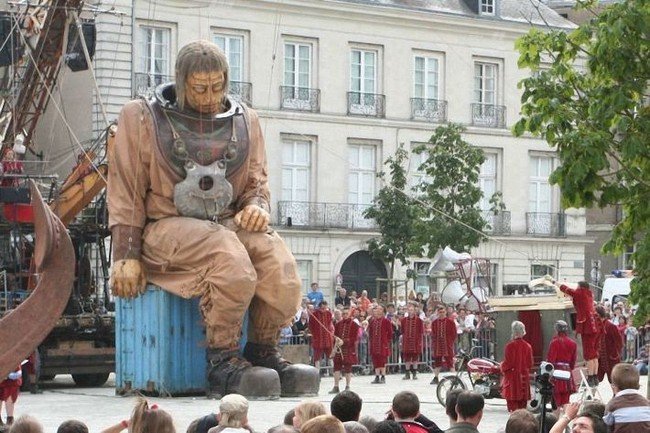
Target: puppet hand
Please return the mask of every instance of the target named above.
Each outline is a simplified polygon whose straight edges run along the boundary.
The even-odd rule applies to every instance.
[[[144,268],[139,260],[133,259],[125,259],[114,262],[111,271],[110,282],[112,293],[116,296],[124,298],[133,298],[143,293],[146,287],[146,280]]]
[[[268,212],[262,208],[256,205],[248,205],[235,215],[234,220],[236,224],[245,230],[253,232],[262,232],[267,230],[270,219],[270,216]]]

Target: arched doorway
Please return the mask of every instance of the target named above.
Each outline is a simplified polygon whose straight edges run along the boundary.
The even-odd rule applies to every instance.
[[[352,290],[356,290],[359,295],[362,290],[366,289],[370,298],[378,297],[376,286],[376,278],[387,278],[387,273],[385,265],[379,260],[372,258],[368,251],[357,251],[349,256],[344,262],[340,271],[343,281],[342,286],[347,289],[348,293]]]

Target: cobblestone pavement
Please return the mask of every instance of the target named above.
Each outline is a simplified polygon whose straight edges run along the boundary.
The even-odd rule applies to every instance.
[[[21,394],[16,405],[16,416],[23,414],[33,415],[44,425],[46,433],[53,433],[62,421],[73,418],[81,420],[88,424],[90,431],[95,433],[128,417],[135,401],[134,397],[115,396],[113,375],[106,385],[100,388],[74,388],[70,376],[62,375],[44,386],[44,393],[39,395]],[[394,394],[403,390],[413,390],[421,399],[421,412],[436,422],[443,429],[447,428],[448,424],[444,409],[437,401],[435,395],[435,387],[429,384],[433,374],[420,374],[417,380],[404,381],[399,374],[387,375],[386,384],[380,385],[370,384],[373,376],[353,376],[351,389],[359,394],[363,400],[362,415],[369,415],[377,419],[382,419],[389,408]],[[171,413],[176,423],[177,432],[182,433],[193,419],[218,410],[218,401],[198,397],[150,398],[151,403],[157,403],[159,407]],[[271,426],[281,423],[285,413],[296,406],[300,399],[296,398],[283,398],[272,401],[251,401],[249,413],[250,423],[257,432],[263,433]],[[504,399],[487,400],[483,419],[478,429],[482,433],[492,433],[504,426],[508,417]],[[327,393],[333,387],[333,378],[323,377],[318,398],[328,409],[332,396]],[[599,387],[604,400],[611,398],[611,390],[606,382]],[[646,376],[641,379],[644,396],[646,391]]]

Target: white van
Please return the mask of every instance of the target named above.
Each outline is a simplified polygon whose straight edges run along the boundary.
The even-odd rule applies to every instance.
[[[604,280],[601,301],[609,301],[613,305],[621,300],[627,299],[630,293],[630,284],[633,278],[623,278],[609,277]]]

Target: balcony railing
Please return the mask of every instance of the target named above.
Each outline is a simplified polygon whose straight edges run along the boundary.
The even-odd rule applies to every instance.
[[[484,229],[486,233],[488,233],[499,236],[506,236],[511,234],[511,211],[500,211],[495,214],[494,212],[487,210],[489,211],[483,211],[483,217],[488,223],[487,227]]]
[[[472,125],[477,126],[493,128],[506,128],[506,107],[501,105],[495,105],[479,103],[471,103],[472,117]]]
[[[371,230],[376,228],[376,224],[374,220],[364,218],[363,213],[370,205],[349,204],[341,203],[303,202],[281,201],[278,204],[278,225],[288,227],[315,228],[315,229],[334,228],[360,230]]]
[[[248,82],[236,81],[229,81],[229,95],[234,99],[240,102],[242,102],[252,107],[252,83]]]
[[[527,212],[526,215],[526,232],[528,235],[537,236],[562,237],[566,236],[566,215],[562,213]]]
[[[281,86],[281,109],[290,110],[316,112],[320,112],[320,89],[315,89],[303,87],[287,86]]]
[[[444,123],[447,119],[447,101],[434,99],[422,98],[411,98],[411,120],[422,120],[431,122]]]
[[[139,73],[135,73],[133,89],[133,97],[137,97],[139,96],[147,98],[151,97],[156,87],[161,84],[173,81],[174,77],[173,76],[157,74]]]
[[[133,87],[133,97],[141,96],[147,98],[152,96],[155,89],[158,85],[168,82],[174,81],[174,77],[166,75],[142,73],[135,73],[135,79]],[[245,103],[250,106],[252,105],[252,83],[233,81],[229,83],[229,94],[236,100]]]
[[[348,115],[357,115],[370,117],[385,118],[385,95],[371,93],[351,92],[347,92],[347,97]]]

